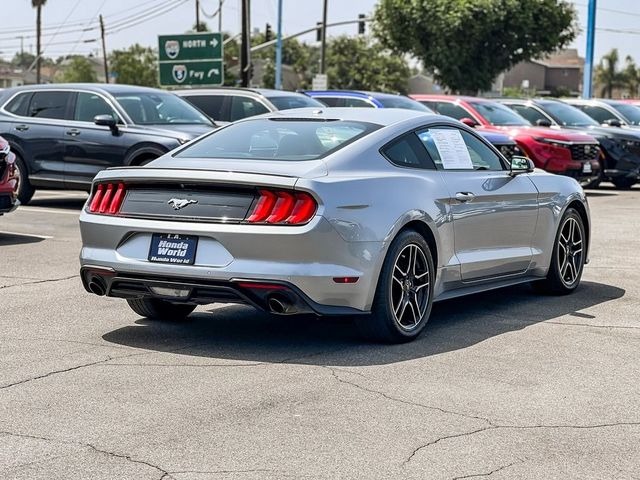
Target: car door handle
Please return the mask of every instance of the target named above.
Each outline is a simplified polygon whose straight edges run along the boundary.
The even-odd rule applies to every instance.
[[[29,128],[29,126],[24,124],[20,124],[22,125],[17,125],[15,128],[15,130],[22,131],[27,131]]]
[[[455,195],[456,200],[463,203],[472,201],[475,197],[474,193],[468,192],[457,192]]]
[[[78,129],[71,129],[69,130],[65,131],[66,135],[72,136],[76,136],[80,135],[81,131]]]

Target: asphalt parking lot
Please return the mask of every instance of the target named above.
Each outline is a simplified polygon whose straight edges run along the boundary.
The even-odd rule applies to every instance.
[[[593,225],[591,259],[578,292],[568,297],[538,297],[525,285],[437,304],[421,339],[408,345],[385,346],[362,343],[353,325],[345,320],[271,317],[246,307],[216,305],[198,309],[186,323],[153,323],[137,317],[122,300],[87,295],[78,278],[79,233],[77,215],[87,195],[73,192],[39,192],[32,203],[0,219],[0,479],[150,479],[413,478],[417,479],[518,478],[640,479],[640,239],[640,188],[621,192],[606,187],[589,194]]]

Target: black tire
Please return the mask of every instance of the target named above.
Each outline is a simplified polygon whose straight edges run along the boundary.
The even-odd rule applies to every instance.
[[[615,178],[611,180],[613,184],[614,184],[616,188],[626,190],[631,188],[637,181],[636,179],[624,177],[618,177],[620,178]]]
[[[17,196],[21,204],[25,205],[30,202],[35,192],[35,187],[34,189],[29,180],[28,174],[28,170],[24,161],[20,156],[16,154],[16,164],[19,174],[19,180],[18,191]]]
[[[170,320],[175,321],[182,320],[190,315],[195,308],[195,305],[183,304],[176,304],[165,300],[154,298],[143,298],[139,299],[127,299],[127,303],[132,310],[140,316],[155,320]]]
[[[533,282],[533,287],[540,293],[556,295],[564,295],[572,293],[579,285],[583,271],[587,245],[584,224],[582,218],[575,209],[569,207],[563,216],[555,240],[550,267],[547,276],[544,280]],[[571,228],[572,222],[575,233],[568,233],[567,229]],[[577,244],[579,234],[579,244]]]
[[[432,254],[428,245],[423,236],[412,230],[405,230],[396,237],[390,246],[381,271],[370,315],[357,318],[358,325],[363,334],[370,340],[387,343],[403,343],[413,340],[422,332],[430,316],[433,300],[433,288],[435,280],[435,273]]]
[[[587,184],[582,188],[587,189],[594,189],[598,188],[603,180],[603,177],[601,173],[599,176]]]

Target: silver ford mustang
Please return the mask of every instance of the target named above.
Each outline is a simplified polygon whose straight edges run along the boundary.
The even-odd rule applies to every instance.
[[[587,259],[590,231],[589,209],[583,190],[573,179],[537,171],[526,157],[514,157],[510,163],[475,131],[454,120],[404,109],[295,109],[251,118],[223,127],[167,154],[144,167],[113,168],[99,173],[80,219],[83,247],[80,255],[82,280],[87,292],[123,298],[137,314],[151,318],[183,318],[198,305],[219,302],[245,303],[276,314],[354,315],[366,334],[384,342],[403,342],[415,338],[425,327],[433,302],[524,282],[532,282],[537,290],[557,294],[571,293],[578,285]]]

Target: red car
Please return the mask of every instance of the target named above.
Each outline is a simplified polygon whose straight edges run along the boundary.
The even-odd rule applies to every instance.
[[[440,95],[412,95],[413,98],[431,108],[440,114],[455,118],[468,126],[481,129],[504,132],[513,137],[520,147],[533,161],[537,167],[553,173],[571,176],[585,186],[598,178],[600,167],[598,160],[600,153],[598,141],[589,135],[578,132],[570,132],[534,126],[528,121],[504,105],[487,99],[473,97]]]
[[[19,173],[15,161],[15,155],[10,150],[8,142],[4,138],[0,137],[0,215],[10,212],[16,208],[18,204],[17,199],[17,194],[19,179]]]

